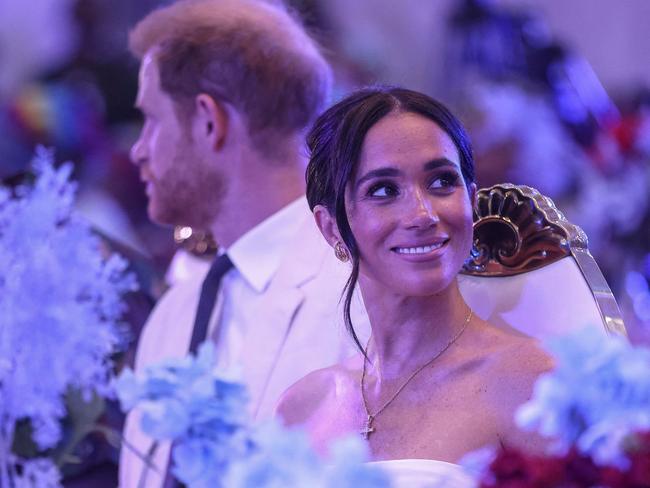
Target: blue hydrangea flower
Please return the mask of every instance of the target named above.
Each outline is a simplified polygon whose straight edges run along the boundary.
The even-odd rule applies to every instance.
[[[330,467],[326,471],[326,482],[328,487],[345,488],[388,488],[390,484],[389,479],[385,473],[376,467],[370,467],[364,464],[369,458],[367,447],[356,435],[341,439],[331,447],[331,457],[328,463]]]
[[[200,346],[196,357],[189,356],[181,359],[171,359],[145,369],[142,373],[135,374],[127,368],[115,382],[115,390],[124,410],[128,410],[136,406],[142,411],[141,429],[155,441],[173,441],[172,458],[174,463],[173,474],[190,488],[215,487],[230,463],[247,452],[249,445],[245,432],[248,424],[247,407],[248,396],[244,386],[214,371],[214,349],[212,343],[206,342]]]
[[[261,488],[305,486],[312,486],[316,488],[323,486],[322,481],[316,479],[320,473],[320,465],[318,456],[310,447],[307,437],[303,432],[295,430],[283,430],[279,424],[271,422],[259,427],[256,431],[251,433],[251,440],[255,447],[253,452],[245,459],[233,464],[223,485],[234,488],[248,488],[257,487]]]
[[[254,447],[249,456],[232,465],[225,482],[225,486],[236,488],[297,488],[309,486],[315,488],[384,488],[389,486],[389,479],[381,470],[363,464],[368,458],[366,447],[358,438],[346,438],[333,445],[331,459],[321,460],[310,446],[307,436],[302,431],[285,429],[275,422],[270,422],[257,428],[251,437]]]
[[[632,431],[650,428],[650,350],[640,347],[633,347],[622,337],[608,337],[591,329],[585,329],[565,337],[552,339],[547,342],[547,348],[556,357],[556,369],[540,377],[535,386],[533,398],[519,409],[516,415],[517,422],[522,428],[538,430],[542,435],[556,439],[554,446],[559,452],[575,444],[581,452],[591,454],[598,463],[623,466],[624,462],[620,447],[620,440]]]
[[[129,370],[124,371],[115,383],[115,389],[124,409],[128,410],[137,406],[143,412],[141,427],[154,441],[172,440],[173,474],[189,488],[281,488],[303,487],[324,488],[386,488],[389,480],[380,470],[362,464],[368,458],[365,446],[359,439],[347,440],[335,446],[330,460],[322,461],[312,448],[304,432],[284,429],[274,421],[252,429],[247,414],[247,396],[245,387],[228,376],[213,370],[214,346],[208,341],[199,347],[197,356],[165,361],[136,374]]]

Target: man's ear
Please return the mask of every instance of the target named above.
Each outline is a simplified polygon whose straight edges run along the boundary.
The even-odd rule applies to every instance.
[[[314,208],[313,213],[316,224],[323,236],[330,245],[333,248],[337,242],[344,242],[340,235],[338,227],[334,218],[326,207],[322,205],[316,205]]]
[[[192,129],[195,140],[205,141],[208,146],[213,149],[220,149],[224,144],[229,126],[229,115],[227,109],[224,104],[216,100],[209,95],[203,93],[196,96],[195,101],[195,110]]]

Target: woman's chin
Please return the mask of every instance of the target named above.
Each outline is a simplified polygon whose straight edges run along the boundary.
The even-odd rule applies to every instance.
[[[444,279],[437,277],[439,278],[407,279],[396,279],[390,286],[395,293],[411,297],[422,297],[420,298],[432,297],[440,295],[447,291],[454,281],[454,277]]]
[[[452,271],[442,272],[439,268],[426,271],[415,272],[411,269],[395,269],[388,273],[368,275],[362,268],[359,278],[359,284],[365,299],[372,295],[374,300],[381,296],[395,295],[406,297],[434,297],[445,293],[455,284],[457,273]]]

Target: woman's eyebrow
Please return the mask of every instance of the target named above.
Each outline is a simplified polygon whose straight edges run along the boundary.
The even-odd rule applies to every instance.
[[[458,169],[459,165],[455,163],[447,158],[436,158],[424,164],[424,170],[429,171],[442,167],[451,166]]]
[[[394,177],[399,176],[403,173],[398,169],[394,167],[382,167],[384,168],[379,168],[369,171],[358,179],[354,187],[356,191],[364,182],[372,179],[384,177]],[[441,167],[452,167],[458,169],[459,165],[448,159],[449,158],[436,158],[424,163],[423,168],[426,171],[431,171]]]
[[[369,171],[358,179],[355,185],[355,190],[361,185],[365,182],[372,179],[384,177],[393,177],[401,175],[401,171],[396,168],[392,167],[385,167],[383,168],[379,168]]]

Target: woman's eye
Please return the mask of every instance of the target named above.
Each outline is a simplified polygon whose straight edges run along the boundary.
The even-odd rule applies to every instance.
[[[394,196],[397,192],[395,188],[391,185],[383,184],[377,184],[370,187],[368,191],[368,195],[372,197],[387,197]]]
[[[438,176],[431,181],[430,187],[436,189],[453,187],[457,185],[459,178],[458,174],[452,173],[448,173],[450,174],[445,174]]]

